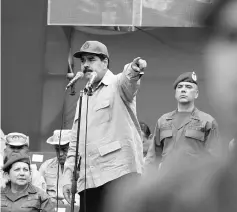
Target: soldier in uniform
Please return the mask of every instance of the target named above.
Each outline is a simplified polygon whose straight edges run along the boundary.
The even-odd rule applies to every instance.
[[[5,142],[6,147],[4,150],[4,164],[9,158],[9,157],[19,153],[19,152],[28,154],[29,152],[29,137],[24,134],[15,132],[13,133],[9,133],[9,134],[5,136]],[[32,175],[32,184],[37,187],[45,191],[46,191],[46,184],[43,177],[40,175],[39,171],[32,166],[31,170],[32,172],[31,177]],[[4,183],[2,186],[4,187]]]
[[[53,145],[56,152],[57,157],[55,157],[45,161],[41,166],[39,170],[39,171],[44,178],[47,188],[46,190],[48,194],[52,197],[56,199],[57,195],[61,204],[67,204],[67,202],[64,198],[62,188],[62,174],[64,169],[64,165],[66,158],[69,146],[70,136],[70,130],[62,130],[61,133],[61,138],[60,135],[60,130],[55,130],[53,134],[53,136],[49,137],[46,142],[51,145]],[[59,174],[59,181],[58,196],[57,194],[57,174]],[[78,206],[79,204],[79,196],[78,194],[75,198]]]
[[[158,157],[162,157],[162,162],[176,151],[182,151],[186,155],[192,158],[196,158],[205,153],[212,155],[216,155],[217,153],[219,132],[217,123],[214,118],[210,115],[201,111],[195,107],[194,101],[197,99],[199,94],[197,76],[194,72],[187,72],[180,75],[174,82],[175,96],[178,104],[176,110],[165,114],[158,119],[154,134],[154,138],[147,155],[146,163],[150,163]]]
[[[30,160],[29,155],[23,152],[18,152],[20,153],[15,153],[10,155],[7,161],[5,161],[3,168],[5,175],[8,179],[8,183],[7,183],[5,188],[1,188],[1,212],[35,212],[39,211],[46,212],[50,212],[55,211],[55,205],[50,198],[43,190],[38,188],[31,183],[31,175]]]

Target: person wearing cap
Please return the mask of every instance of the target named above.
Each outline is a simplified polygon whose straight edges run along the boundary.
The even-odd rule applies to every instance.
[[[17,153],[22,152],[28,153],[29,151],[29,137],[22,133],[12,132],[14,133],[9,133],[5,138],[5,142],[6,148],[4,150],[4,158],[8,156],[9,155]]]
[[[46,183],[47,189],[47,193],[52,197],[56,199],[57,199],[57,176],[59,172],[59,179],[58,198],[61,204],[67,204],[67,201],[64,199],[62,187],[62,176],[64,168],[64,165],[66,158],[69,146],[70,136],[70,131],[72,130],[65,130],[65,129],[60,132],[60,130],[55,130],[52,136],[47,139],[46,143],[53,145],[56,153],[57,157],[55,157],[45,161],[41,166],[39,170],[39,171],[44,178]],[[79,196],[77,195],[75,199],[77,203],[78,206],[79,204]]]
[[[82,46],[80,50],[73,55],[81,60],[81,69],[84,74],[84,78],[88,80],[96,73],[96,77],[92,86],[92,96],[89,96],[88,107],[88,115],[86,120],[86,108],[87,96],[83,94],[82,101],[82,108],[79,144],[79,155],[81,158],[80,175],[77,188],[80,195],[80,207],[83,212],[85,206],[84,203],[86,197],[86,210],[95,212],[102,210],[102,205],[104,197],[110,186],[112,187],[116,182],[121,181],[125,178],[134,177],[138,175],[142,172],[143,158],[141,131],[136,113],[136,95],[140,85],[140,80],[147,65],[145,60],[141,59],[140,57],[136,58],[130,63],[125,66],[123,71],[115,76],[109,69],[110,57],[107,48],[103,43],[96,41],[87,41]],[[71,182],[75,161],[76,144],[77,138],[78,115],[79,101],[78,102],[75,117],[72,128],[72,132],[66,161],[64,167],[64,174],[65,184],[63,188],[65,199],[70,203]],[[86,128],[87,130],[87,140],[85,141]],[[84,148],[88,148],[85,155]],[[86,124],[87,119],[87,128]]]
[[[146,163],[151,163],[158,157],[162,157],[162,162],[176,151],[180,151],[192,158],[196,158],[204,154],[213,155],[217,155],[217,150],[219,147],[219,135],[218,126],[216,120],[210,115],[201,111],[195,107],[194,101],[197,99],[199,94],[197,76],[194,72],[187,72],[180,75],[174,82],[175,96],[177,103],[177,109],[171,112],[165,114],[158,119],[154,134],[153,142],[149,149],[147,156]],[[158,154],[162,152],[162,155]]]
[[[4,151],[6,147],[5,142],[5,135],[2,130],[1,128],[0,130],[1,142],[0,146],[1,144],[0,149],[0,177],[1,181],[0,183],[0,187],[4,187],[6,183],[6,182],[3,176],[3,170],[2,172],[3,163],[3,159]]]
[[[31,184],[31,176],[30,159],[28,154],[21,152],[15,153],[10,155],[8,159],[4,164],[3,169],[8,180],[5,188],[1,188],[1,212],[28,212],[39,211],[50,212],[55,210],[55,205],[52,201],[50,197],[42,190],[38,188]]]
[[[28,154],[29,152],[29,136],[24,135],[26,134],[15,132],[11,133],[9,133],[9,134],[5,136],[5,142],[6,148],[4,149],[4,153],[3,160],[6,161],[10,158],[9,157],[15,154],[22,153]],[[32,184],[37,187],[45,191],[46,191],[46,184],[44,179],[40,174],[38,170],[34,168],[32,168],[32,176],[31,174],[32,180]],[[1,185],[4,187],[4,184]]]
[[[5,135],[2,130],[1,128],[0,131],[1,140],[0,147],[0,170],[2,168],[3,164],[3,159],[4,151],[6,147],[5,142]]]
[[[0,131],[1,141],[0,146],[1,144],[0,148],[1,146],[0,151],[1,156],[3,156],[5,147],[6,147],[5,144],[5,135],[3,131],[2,130],[1,128]]]

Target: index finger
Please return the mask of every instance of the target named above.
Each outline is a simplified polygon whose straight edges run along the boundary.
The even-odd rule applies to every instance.
[[[142,57],[138,57],[133,60],[134,63],[138,63],[138,62],[141,58]]]

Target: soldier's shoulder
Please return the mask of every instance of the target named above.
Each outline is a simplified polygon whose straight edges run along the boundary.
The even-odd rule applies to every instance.
[[[44,166],[45,168],[54,163],[58,160],[57,159],[56,157],[52,158],[51,158],[47,160],[46,160],[41,164],[40,168],[42,169]]]
[[[30,182],[29,189],[34,192],[31,193],[37,193],[42,199],[42,197],[47,198],[50,196],[43,190],[41,190],[43,189],[36,186],[31,183]]]
[[[45,160],[43,164],[48,164],[55,163],[57,161],[57,157],[52,157],[54,158],[51,158],[47,160]]]
[[[215,121],[214,117],[209,114],[199,110],[197,110],[197,114],[201,120],[205,120],[206,121],[211,122]]]

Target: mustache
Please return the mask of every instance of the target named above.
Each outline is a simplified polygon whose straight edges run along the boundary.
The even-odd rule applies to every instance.
[[[94,72],[89,68],[85,68],[83,71],[84,74],[88,72]]]

